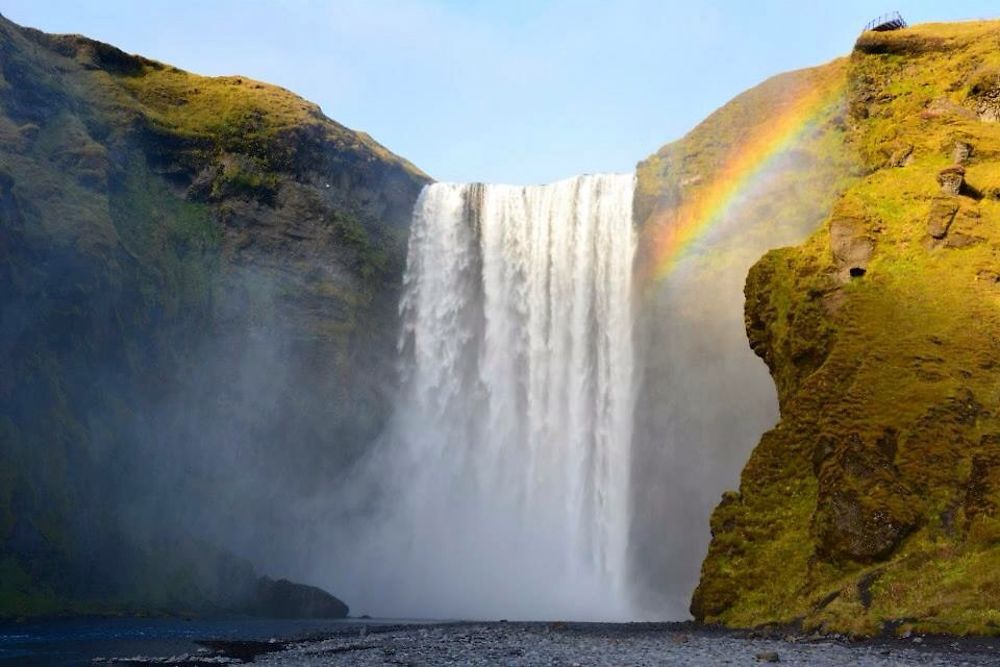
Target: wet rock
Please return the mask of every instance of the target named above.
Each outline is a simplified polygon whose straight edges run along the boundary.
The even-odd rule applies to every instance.
[[[937,179],[939,185],[944,194],[952,196],[958,196],[964,184],[965,172],[965,168],[960,165],[954,165],[939,172]]]
[[[927,222],[927,230],[929,235],[935,239],[942,239],[946,236],[958,210],[958,204],[950,200],[937,200],[932,205]]]
[[[764,651],[756,654],[756,659],[761,662],[776,663],[780,661],[780,657],[778,653],[773,651]]]

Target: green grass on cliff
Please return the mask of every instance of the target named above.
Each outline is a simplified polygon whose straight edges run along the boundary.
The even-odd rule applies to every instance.
[[[772,369],[781,399],[782,422],[763,438],[743,473],[740,493],[721,504],[713,518],[713,540],[693,607],[700,618],[737,626],[798,622],[809,628],[868,635],[893,627],[954,634],[1000,634],[1000,370],[1000,199],[1000,125],[989,115],[1000,91],[1000,22],[919,26],[894,33],[864,34],[847,69],[851,110],[850,144],[870,173],[841,196],[827,225],[799,247],[772,252],[755,267],[747,284],[747,309],[751,340]],[[847,265],[835,253],[830,229],[849,223],[872,250],[861,277],[847,278]],[[959,144],[972,146],[965,163],[966,185],[958,196],[942,193],[937,174],[955,163]],[[956,213],[944,237],[932,237],[929,224],[941,208]]]
[[[144,61],[140,68],[123,76],[108,75],[126,95],[120,98],[126,108],[137,103],[157,129],[190,141],[216,144],[224,150],[236,151],[259,158],[273,169],[282,168],[292,157],[293,147],[281,139],[288,131],[305,129],[335,142],[342,147],[368,150],[377,160],[401,164],[411,174],[423,175],[415,166],[395,155],[363,133],[351,131],[325,117],[319,106],[277,86],[239,76],[204,77],[158,63]]]
[[[125,53],[112,46],[76,35],[49,35],[33,30],[24,32],[48,49],[74,60],[95,73],[105,87],[99,93],[113,104],[110,110],[119,113],[123,120],[140,116],[158,131],[186,140],[258,156],[275,164],[291,157],[288,146],[276,141],[283,132],[308,128],[344,148],[353,148],[369,152],[378,160],[398,164],[412,174],[423,176],[419,170],[407,161],[393,154],[364,133],[352,131],[325,117],[318,106],[280,87],[241,76],[205,77],[145,58]]]

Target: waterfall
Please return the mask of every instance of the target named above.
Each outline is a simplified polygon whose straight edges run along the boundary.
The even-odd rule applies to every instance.
[[[520,186],[440,183],[426,186],[415,207],[401,309],[403,325],[400,347],[404,389],[392,436],[379,465],[391,479],[393,500],[379,519],[377,568],[388,572],[369,595],[378,612],[426,617],[615,619],[627,617],[627,597],[624,585],[629,507],[629,454],[634,400],[631,283],[635,238],[632,220],[633,175],[586,175],[543,186]]]

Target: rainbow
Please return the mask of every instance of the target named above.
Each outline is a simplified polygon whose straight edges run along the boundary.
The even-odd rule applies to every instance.
[[[692,190],[678,208],[655,214],[647,226],[643,241],[645,259],[642,271],[646,283],[662,280],[671,274],[695,243],[725,219],[742,194],[751,190],[766,174],[776,159],[795,145],[840,98],[844,90],[843,77],[831,77],[824,80],[813,80],[787,94],[774,114],[752,129],[747,139],[732,147],[708,182]]]

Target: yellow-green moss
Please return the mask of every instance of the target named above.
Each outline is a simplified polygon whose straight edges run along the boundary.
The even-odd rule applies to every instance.
[[[753,270],[747,284],[748,329],[752,344],[770,366],[779,391],[782,421],[763,438],[743,473],[740,493],[721,504],[713,519],[713,540],[694,602],[696,617],[738,627],[796,620],[812,628],[867,636],[900,619],[919,632],[1000,634],[1000,485],[997,481],[1000,386],[1000,202],[988,195],[1000,186],[1000,124],[981,120],[973,96],[994,83],[1000,63],[1000,22],[920,26],[861,38],[847,70],[851,114],[848,141],[871,174],[850,187],[835,206],[829,223],[800,247],[770,253]],[[832,252],[830,226],[840,219],[859,220],[875,246],[862,276],[850,279]],[[938,173],[955,162],[955,143],[971,144],[962,196],[944,196],[937,182]],[[957,205],[956,217],[944,239],[931,238],[927,228],[932,205],[945,198]],[[902,166],[892,166],[894,157],[910,154]]]

